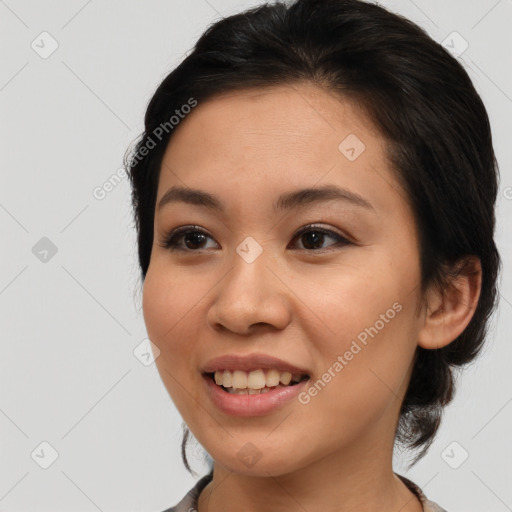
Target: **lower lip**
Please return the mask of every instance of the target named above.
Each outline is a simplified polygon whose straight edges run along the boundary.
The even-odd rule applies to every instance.
[[[259,416],[271,413],[280,409],[298,395],[308,383],[309,379],[302,381],[295,385],[272,390],[263,394],[245,395],[232,394],[223,390],[222,387],[216,384],[210,376],[203,375],[206,385],[208,394],[215,405],[222,411],[227,414],[235,416]]]

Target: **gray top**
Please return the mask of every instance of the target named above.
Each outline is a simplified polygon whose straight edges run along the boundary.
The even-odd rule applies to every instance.
[[[201,478],[188,492],[178,504],[173,507],[167,509],[162,512],[197,512],[198,498],[201,492],[212,479],[213,477],[213,471],[212,471]],[[419,499],[423,506],[423,512],[448,512],[432,501],[428,500],[420,488],[410,480],[400,475],[396,474],[404,483]]]

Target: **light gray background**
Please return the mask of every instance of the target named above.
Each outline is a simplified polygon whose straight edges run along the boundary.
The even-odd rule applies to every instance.
[[[120,1],[0,0],[0,170],[0,234],[1,238],[0,301],[2,339],[0,365],[0,509],[4,511],[160,511],[178,502],[196,480],[184,470],[180,458],[181,420],[161,382],[154,364],[146,366],[132,353],[146,337],[140,302],[140,286],[128,183],[125,178],[100,201],[92,194],[121,168],[123,152],[140,132],[146,104],[160,81],[182,59],[209,23],[260,2],[255,0]],[[511,462],[512,384],[510,379],[512,294],[508,262],[512,250],[507,233],[512,210],[511,127],[512,101],[511,40],[512,0],[392,0],[379,2],[424,27],[440,43],[455,31],[470,45],[460,56],[488,108],[502,177],[499,197],[497,239],[505,264],[502,276],[501,303],[483,356],[461,377],[456,399],[447,409],[440,433],[427,456],[407,473],[401,456],[396,456],[396,470],[417,482],[428,496],[452,512],[500,512],[512,510]],[[51,40],[40,35],[45,30],[58,42],[58,49],[45,60],[30,47],[34,40],[40,52],[51,50]],[[45,236],[57,247],[57,254],[44,253]],[[51,462],[51,449],[42,442],[48,442],[59,455],[47,470],[40,465]],[[203,467],[190,452],[197,473],[205,472]],[[461,462],[465,449],[470,456],[455,470],[451,466]],[[460,38],[453,44],[462,49]]]

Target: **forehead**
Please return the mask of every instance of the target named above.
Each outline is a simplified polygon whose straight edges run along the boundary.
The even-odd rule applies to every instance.
[[[176,146],[185,139],[188,143],[192,137],[198,137],[191,148],[198,149],[199,143],[207,144],[212,152],[233,143],[237,144],[231,149],[235,150],[249,140],[261,150],[263,146],[268,152],[278,149],[281,153],[289,148],[304,154],[308,153],[307,143],[315,148],[322,147],[327,151],[327,155],[338,155],[338,146],[349,134],[355,134],[370,147],[383,146],[383,142],[373,124],[357,103],[344,99],[313,85],[300,83],[255,89],[240,90],[219,95],[199,104],[178,127],[170,141],[169,147]],[[251,147],[244,147],[245,151],[250,151]]]
[[[387,162],[385,142],[363,111],[358,105],[309,84],[295,84],[261,89],[249,89],[223,94],[198,104],[177,127],[171,138],[163,159],[157,201],[171,185],[198,187],[207,184],[212,192],[220,196],[226,193],[226,184],[238,185],[241,193],[275,194],[298,187],[312,187],[318,184],[335,183],[362,195],[371,196],[379,204],[384,185],[397,188],[396,179]]]

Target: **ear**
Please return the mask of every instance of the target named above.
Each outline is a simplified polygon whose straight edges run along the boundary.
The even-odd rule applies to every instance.
[[[480,259],[475,256],[468,256],[456,264],[454,269],[458,274],[451,278],[444,290],[439,290],[434,286],[428,289],[426,298],[427,306],[423,325],[418,335],[418,345],[426,349],[435,349],[444,347],[453,341],[462,333],[469,323],[477,306],[481,291],[482,273]]]

